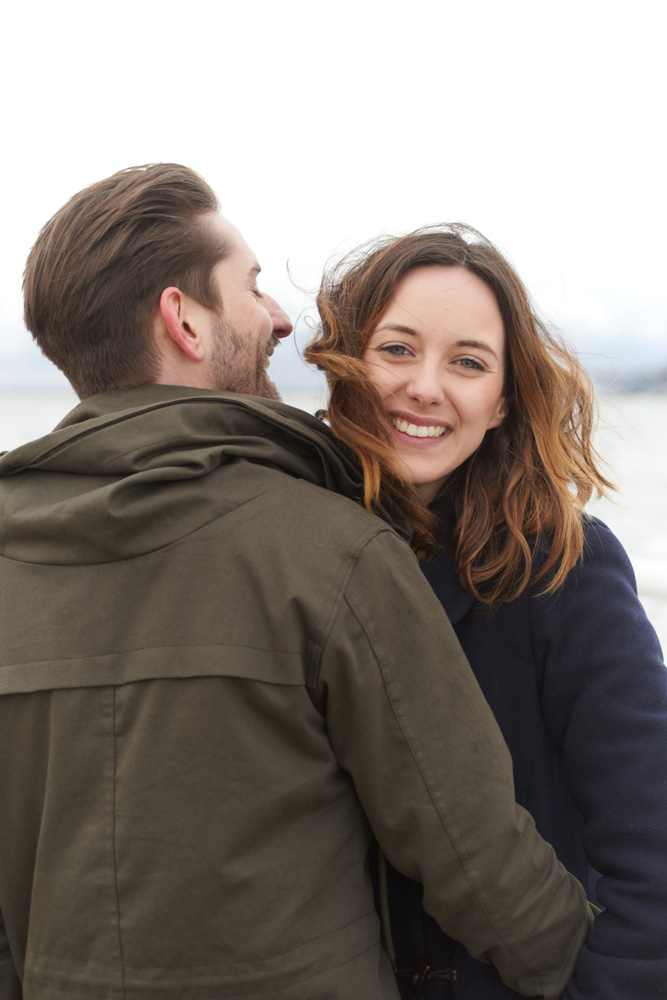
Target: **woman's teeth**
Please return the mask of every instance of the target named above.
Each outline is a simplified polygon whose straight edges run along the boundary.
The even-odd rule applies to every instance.
[[[414,437],[440,437],[445,433],[446,427],[442,425],[416,425],[400,418],[392,418],[392,423],[395,428],[401,432]]]

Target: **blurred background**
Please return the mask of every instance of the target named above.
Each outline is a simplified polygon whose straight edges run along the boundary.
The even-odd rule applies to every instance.
[[[63,377],[38,353],[22,323],[21,280],[26,256],[41,226],[75,191],[127,165],[158,161],[179,161],[197,169],[217,191],[225,214],[239,227],[262,263],[262,287],[282,303],[296,324],[296,334],[277,351],[270,369],[286,400],[313,411],[326,399],[320,379],[298,357],[314,317],[312,302],[324,264],[380,232],[398,233],[439,221],[466,221],[493,239],[514,262],[543,315],[573,343],[601,392],[602,422],[597,445],[611,463],[621,490],[616,503],[593,508],[619,533],[636,566],[642,597],[665,642],[667,638],[667,530],[661,508],[666,484],[662,431],[667,419],[667,303],[664,174],[665,65],[658,5],[654,2],[480,0],[474,5],[427,0],[394,7],[378,0],[268,3],[133,0],[96,5],[65,0],[59,4],[28,2],[5,11],[1,91],[3,96],[2,233],[0,244],[0,451],[47,431],[76,402]]]

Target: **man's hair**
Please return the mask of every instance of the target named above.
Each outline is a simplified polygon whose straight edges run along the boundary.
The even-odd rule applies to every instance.
[[[592,440],[595,423],[595,400],[592,385],[572,351],[536,314],[526,290],[510,262],[481,233],[463,223],[426,227],[401,237],[388,236],[356,249],[324,275],[317,301],[321,323],[303,356],[326,373],[331,393],[327,413],[333,432],[357,453],[365,472],[365,505],[372,510],[382,488],[397,501],[413,524],[413,546],[420,555],[434,550],[435,518],[420,502],[397,458],[381,399],[367,376],[362,357],[372,334],[402,279],[414,268],[429,266],[462,267],[476,275],[492,289],[503,319],[506,347],[505,397],[509,412],[499,427],[488,431],[478,450],[448,476],[443,490],[451,497],[456,517],[455,540],[458,571],[463,586],[486,604],[516,598],[529,584],[544,579],[546,593],[557,589],[580,557],[583,544],[581,511],[594,492],[602,493],[613,485],[602,474]],[[530,542],[545,555],[541,564],[535,567]]]
[[[222,308],[212,278],[212,269],[230,250],[204,217],[220,210],[216,194],[196,172],[182,165],[161,163],[127,168],[78,192],[43,227],[28,257],[24,274],[25,323],[44,354],[63,371],[81,399],[104,390],[156,381],[159,372],[152,334],[152,320],[164,288],[173,285],[210,309]]]

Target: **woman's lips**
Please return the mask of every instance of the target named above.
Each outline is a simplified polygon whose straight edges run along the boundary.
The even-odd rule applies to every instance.
[[[413,415],[398,413],[392,413],[388,416],[397,439],[410,445],[423,446],[434,445],[451,432],[451,426],[445,423],[417,417]]]

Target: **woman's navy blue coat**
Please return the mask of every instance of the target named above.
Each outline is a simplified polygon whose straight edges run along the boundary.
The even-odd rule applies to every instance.
[[[667,674],[656,635],[638,601],[633,570],[620,543],[605,525],[594,519],[586,521],[584,557],[554,596],[523,596],[492,611],[479,604],[459,583],[449,547],[422,566],[443,605],[505,737],[513,759],[517,801],[531,812],[542,835],[553,844],[561,862],[584,883],[590,899],[603,909],[580,954],[573,979],[563,997],[572,1000],[667,1000]],[[519,995],[504,986],[493,968],[472,960],[461,946],[444,935],[421,907],[421,886],[389,870],[392,934],[399,968],[409,968],[422,959],[434,969],[454,968],[457,982],[430,980],[420,996],[464,1000],[499,1000]],[[445,501],[438,510],[446,538],[450,538],[454,521]],[[407,979],[399,980],[404,998],[414,996]]]

